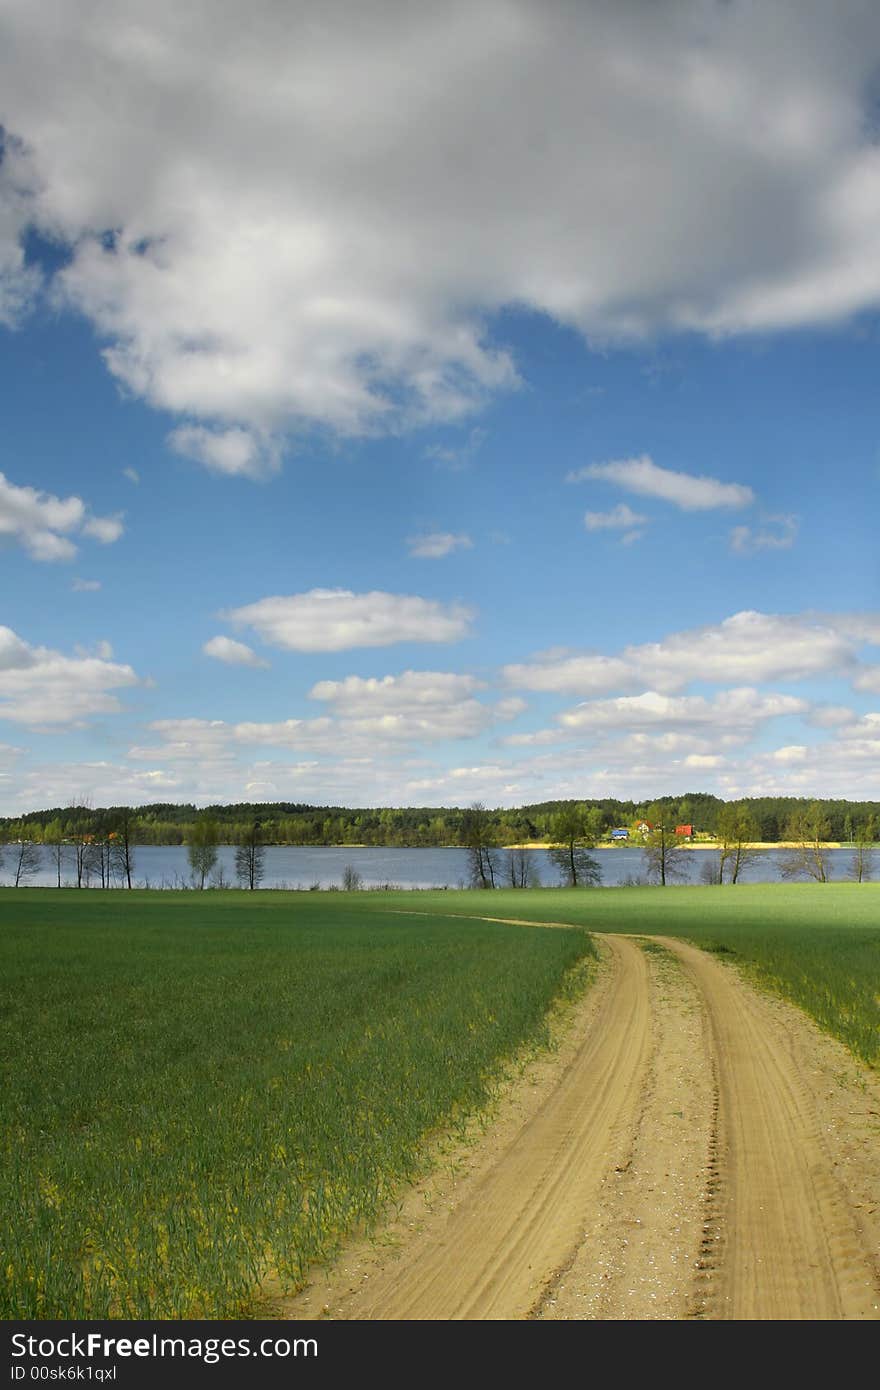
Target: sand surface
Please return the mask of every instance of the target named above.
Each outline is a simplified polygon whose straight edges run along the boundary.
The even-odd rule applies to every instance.
[[[567,1012],[556,1051],[533,1060],[505,1087],[482,1131],[440,1147],[433,1173],[406,1193],[381,1230],[346,1247],[332,1266],[317,1270],[296,1297],[274,1299],[271,1311],[285,1318],[400,1319],[829,1319],[880,1318],[880,1080],[795,1008],[757,992],[732,967],[676,940],[598,936],[603,961],[596,984]]]

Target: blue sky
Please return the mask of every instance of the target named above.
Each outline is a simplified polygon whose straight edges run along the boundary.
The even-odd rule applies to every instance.
[[[880,610],[875,518],[880,466],[876,381],[880,342],[880,151],[875,136],[880,17],[870,5],[633,5],[489,2],[421,8],[386,4],[223,7],[86,0],[59,7],[8,0],[0,20],[0,364],[4,389],[0,475],[0,815],[71,802],[274,800],[345,804],[514,804],[557,797],[647,797],[691,791],[880,797]]]

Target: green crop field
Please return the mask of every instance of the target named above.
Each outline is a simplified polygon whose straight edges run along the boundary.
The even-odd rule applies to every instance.
[[[829,884],[486,892],[260,893],[86,892],[30,889],[0,891],[0,1221],[0,1315],[6,1318],[238,1316],[250,1312],[261,1280],[272,1270],[292,1285],[350,1231],[367,1226],[426,1159],[426,1139],[480,1110],[506,1059],[525,1043],[544,1039],[549,1004],[583,981],[591,952],[587,931],[679,935],[739,963],[754,979],[802,1007],[869,1064],[880,1063],[880,885]],[[573,931],[542,931],[473,920],[480,915],[570,923]]]
[[[0,1315],[5,1318],[214,1317],[244,1315],[268,1270],[294,1284],[309,1262],[327,1255],[346,1232],[369,1224],[389,1197],[425,1160],[426,1137],[482,1107],[504,1061],[525,1043],[543,1041],[548,1006],[583,976],[593,949],[584,931],[547,932],[431,917],[396,916],[378,895],[100,892],[36,890],[0,891]]]
[[[682,937],[738,963],[757,982],[799,1006],[871,1066],[880,1066],[880,884],[761,884],[720,887],[681,887],[592,890],[549,889],[545,890],[420,894],[422,909],[575,923],[595,932],[609,931],[630,934],[663,934]]]

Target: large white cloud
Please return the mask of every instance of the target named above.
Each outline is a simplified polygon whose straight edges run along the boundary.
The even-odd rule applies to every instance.
[[[474,739],[497,723],[515,718],[525,707],[521,700],[507,698],[489,704],[476,698],[485,688],[484,683],[467,674],[407,671],[399,675],[380,678],[348,677],[340,681],[320,681],[310,690],[310,697],[329,706],[330,713],[308,719],[294,718],[272,721],[247,720],[234,723],[193,718],[156,720],[148,727],[163,740],[158,744],[132,747],[128,755],[138,760],[215,762],[235,757],[239,750],[256,746],[288,748],[336,757],[344,750],[346,756],[397,752],[409,745],[427,746],[448,740]]]
[[[340,681],[326,680],[315,683],[310,692],[311,698],[331,704],[338,715],[356,718],[445,707],[472,699],[476,692],[485,689],[485,683],[470,675],[445,672],[407,671],[399,675],[380,678],[365,678],[350,676]]]
[[[267,644],[284,649],[299,651],[339,651],[351,648],[385,646],[401,642],[453,642],[469,635],[473,611],[461,604],[447,604],[417,596],[393,594],[377,591],[359,594],[343,589],[316,589],[305,593],[268,597],[230,611],[223,615],[232,624],[253,628]]]
[[[310,692],[313,698],[328,703],[341,722],[340,728],[348,738],[352,734],[430,742],[442,739],[475,737],[497,721],[515,718],[525,707],[522,701],[509,699],[487,704],[477,699],[475,694],[485,688],[484,683],[466,674],[406,671],[400,675],[366,679],[352,676],[342,681],[321,681]]]
[[[765,719],[807,711],[807,703],[796,697],[779,693],[764,695],[752,688],[743,687],[722,691],[711,699],[700,696],[671,696],[649,691],[637,696],[624,696],[613,699],[586,702],[560,714],[559,721],[563,729],[580,732],[613,729],[690,729],[708,726],[726,732],[750,731]]]
[[[20,315],[40,278],[22,259],[19,236],[28,221],[72,247],[72,261],[56,278],[57,301],[80,308],[106,340],[107,366],[126,387],[182,420],[174,443],[216,469],[254,473],[272,466],[271,435],[314,423],[345,432],[386,430],[412,420],[455,420],[516,379],[516,368],[485,328],[491,313],[508,304],[534,309],[600,340],[687,328],[713,334],[832,321],[880,302],[880,151],[874,138],[870,83],[880,57],[880,9],[861,0],[782,0],[772,5],[540,0],[452,0],[441,6],[403,6],[394,0],[219,5],[211,0],[71,0],[67,4],[5,0],[0,19],[0,119],[10,133],[0,175],[0,317]]]
[[[669,694],[695,681],[760,683],[782,679],[800,679],[827,674],[851,674],[871,689],[870,667],[857,677],[857,646],[874,632],[870,615],[852,616],[776,615],[744,610],[716,624],[675,633],[658,642],[628,646],[619,654],[556,655],[531,663],[509,665],[503,669],[507,683],[518,688],[570,694],[593,695],[648,687]]]
[[[29,645],[7,627],[0,625],[0,718],[35,728],[79,725],[94,715],[115,713],[121,710],[121,704],[114,691],[139,684],[139,679],[131,666],[112,662],[103,655],[91,656],[84,653],[71,657],[48,648]]]
[[[0,323],[9,327],[15,326],[27,310],[42,283],[42,276],[38,268],[27,265],[23,245],[24,234],[33,215],[33,197],[35,190],[35,171],[20,142],[5,134],[0,126]]]

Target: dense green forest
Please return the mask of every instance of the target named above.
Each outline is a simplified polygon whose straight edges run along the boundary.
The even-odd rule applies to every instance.
[[[200,808],[190,804],[159,803],[138,807],[91,808],[82,805],[31,812],[19,818],[0,818],[0,841],[28,840],[50,844],[90,835],[99,836],[123,825],[132,844],[155,845],[184,844],[197,817],[207,814],[218,823],[220,842],[239,844],[249,828],[259,822],[262,843],[313,846],[344,845],[422,847],[463,844],[465,808],[369,808],[319,807],[296,803],[241,803]],[[720,813],[728,802],[706,793],[689,793],[683,796],[659,798],[654,803],[613,800],[586,800],[583,804],[600,812],[605,829],[632,826],[659,805],[672,823],[693,825],[697,833],[715,834]],[[518,808],[487,810],[487,828],[498,845],[526,843],[551,838],[552,821],[571,801],[550,801]],[[747,810],[761,840],[774,842],[785,838],[785,830],[793,815],[813,802],[791,797],[748,798],[736,803]],[[880,803],[839,800],[820,801],[830,840],[850,842],[869,821],[880,825]]]

